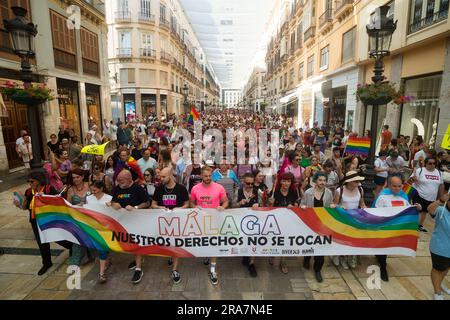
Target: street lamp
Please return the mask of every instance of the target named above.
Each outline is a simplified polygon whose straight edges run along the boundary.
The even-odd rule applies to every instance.
[[[392,39],[392,35],[396,29],[397,21],[394,22],[392,16],[388,17],[387,14],[390,9],[390,6],[380,6],[372,15],[372,20],[370,24],[366,25],[366,30],[369,37],[369,56],[375,60],[374,73],[372,80],[374,84],[380,83],[386,78],[383,76],[384,68],[383,58],[390,55],[389,47]],[[363,184],[367,202],[373,202],[373,190],[375,189],[374,178],[375,174],[374,167],[375,155],[378,132],[377,128],[378,122],[378,111],[379,105],[373,102],[372,107],[371,130],[371,144],[368,161],[368,165],[364,173],[366,178]],[[367,111],[367,104],[366,106],[366,113]]]
[[[189,112],[187,111],[188,105],[188,101],[187,99],[189,91],[189,88],[186,82],[183,86],[182,91],[183,91],[184,101],[184,105],[185,111],[184,109],[185,113]]]
[[[27,9],[20,7],[10,7],[16,17],[10,20],[4,20],[4,25],[11,38],[14,53],[21,58],[21,79],[24,84],[24,88],[30,88],[33,78],[30,62],[31,58],[35,57],[35,48],[34,39],[37,34],[37,26],[26,19]],[[30,99],[30,101],[27,105],[28,126],[30,131],[33,153],[33,159],[30,163],[31,169],[42,168],[42,158],[38,125],[39,123],[38,119],[37,104]]]

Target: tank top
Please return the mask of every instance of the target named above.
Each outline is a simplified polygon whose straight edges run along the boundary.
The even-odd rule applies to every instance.
[[[77,205],[81,203],[86,203],[87,196],[91,194],[89,190],[82,196],[80,196],[75,193],[73,194],[71,204],[73,205]]]
[[[361,190],[357,189],[357,194],[355,195],[346,195],[346,192],[343,192],[340,187],[336,192],[340,195],[342,191],[342,193],[340,201],[340,205],[346,209],[357,209],[359,208],[359,204],[361,197],[360,191]]]

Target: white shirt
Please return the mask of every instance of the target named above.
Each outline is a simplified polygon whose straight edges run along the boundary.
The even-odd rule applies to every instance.
[[[418,180],[413,184],[414,188],[418,191],[420,197],[428,201],[436,201],[438,194],[440,185],[444,183],[441,173],[436,169],[431,172],[425,168],[417,168],[414,173]]]
[[[150,169],[154,170],[157,164],[156,160],[154,158],[150,157],[146,162],[144,158],[139,159],[137,162],[141,170],[142,174],[148,169]]]
[[[361,198],[360,192],[358,187],[355,191],[355,195],[346,195],[345,188],[340,201],[340,205],[345,209],[358,209]],[[336,189],[336,194],[340,196],[341,194],[341,188]],[[350,192],[352,191],[347,191]]]
[[[375,166],[376,168],[387,169],[389,168],[386,162],[386,160],[383,160],[379,158],[378,157],[375,161]],[[376,175],[381,177],[386,178],[388,177],[388,171],[382,171],[384,172],[380,172],[376,173]]]
[[[95,195],[91,194],[92,195],[87,196],[86,200],[87,204],[104,204],[111,201],[112,200],[112,196],[108,195],[109,194],[105,194],[99,199],[97,199]]]
[[[395,195],[391,193],[390,194],[386,194],[380,193],[376,200],[374,207],[376,208],[391,207],[405,206],[409,206],[409,204],[407,200],[402,197],[398,195]]]
[[[118,127],[114,124],[113,123],[110,127],[110,130],[111,140],[115,141],[116,139],[117,141],[117,133]]]

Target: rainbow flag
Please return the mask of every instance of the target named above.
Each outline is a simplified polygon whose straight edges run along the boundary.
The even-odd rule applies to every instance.
[[[359,138],[357,137],[349,137],[346,147],[346,151],[344,151],[348,154],[357,155],[368,157],[369,156],[370,144],[370,138],[364,137]]]
[[[403,187],[403,190],[408,197],[409,200],[413,199],[414,197],[417,193],[417,191],[411,184],[405,183]]]
[[[296,208],[291,208],[306,225],[313,231],[318,234],[325,235],[331,235],[334,242],[339,244],[362,248],[390,248],[395,247],[417,251],[418,233],[418,210],[414,207],[409,207],[392,216],[380,216],[369,213],[371,209],[360,209],[348,210],[338,207],[333,209],[329,208],[308,208],[304,209]]]
[[[200,119],[200,115],[197,111],[194,105],[193,107],[192,105],[191,110],[188,118],[188,122],[190,125],[194,125],[194,122],[199,120]]]

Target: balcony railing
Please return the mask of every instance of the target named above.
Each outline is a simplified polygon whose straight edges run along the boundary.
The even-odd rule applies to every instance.
[[[327,23],[332,21],[332,10],[331,8],[327,8],[324,13],[319,17],[319,29]]]
[[[170,27],[170,22],[164,19],[160,19],[160,22],[159,20],[160,27],[163,27],[169,29]]]
[[[447,8],[425,18],[410,24],[408,32],[410,34],[418,31],[432,25],[444,20],[447,19],[448,15],[448,11],[449,9]]]
[[[304,42],[308,41],[311,38],[315,36],[316,27],[314,26],[310,26],[304,33]]]
[[[141,48],[140,51],[140,55],[141,57],[152,58],[156,58],[156,50],[154,50],[150,48]]]
[[[341,11],[344,7],[348,5],[352,5],[353,4],[353,0],[336,0],[335,3],[335,11],[334,9],[335,14]]]
[[[132,48],[117,48],[117,57],[120,58],[128,58],[132,56]]]
[[[147,13],[148,12],[139,12],[139,20],[140,22],[149,23],[155,23],[155,15]]]
[[[171,61],[171,55],[168,53],[164,51],[161,51],[160,54],[160,59],[162,60],[170,63]]]
[[[131,21],[131,12],[129,11],[118,11],[120,12],[115,12],[115,20],[118,21]]]

